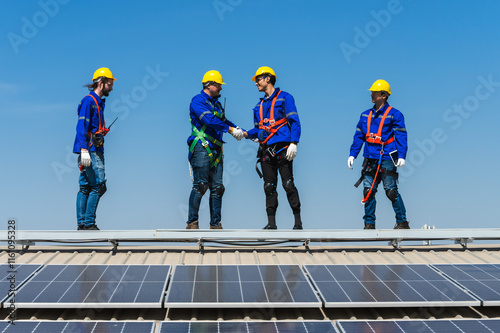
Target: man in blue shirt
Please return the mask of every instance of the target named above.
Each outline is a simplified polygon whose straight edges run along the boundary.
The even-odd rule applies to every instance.
[[[76,129],[76,136],[74,144],[73,153],[79,154],[78,163],[80,171],[79,182],[79,191],[77,195],[77,230],[99,230],[95,222],[96,216],[96,211],[100,198],[106,191],[105,165],[104,158],[104,136],[108,133],[109,129],[105,127],[104,115],[105,101],[103,96],[107,97],[112,90],[115,79],[108,68],[99,68],[93,75],[92,83],[85,86],[91,91],[88,95],[83,98],[78,108],[78,121]]]
[[[390,106],[387,101],[391,93],[390,85],[384,80],[376,80],[370,88],[373,107],[363,112],[357,125],[350,151],[350,155],[348,159],[348,167],[352,170],[353,163],[364,143],[364,158],[362,176],[355,186],[357,187],[362,180],[364,185],[363,200],[365,212],[364,218],[364,229],[375,229],[375,212],[376,204],[375,195],[378,185],[382,181],[386,195],[392,203],[396,218],[396,224],[394,229],[410,229],[406,216],[406,210],[401,196],[398,191],[397,182],[398,177],[397,168],[404,166],[407,152],[407,134],[403,114],[398,110]]]
[[[222,229],[221,216],[222,197],[224,192],[223,179],[223,164],[222,137],[224,132],[228,132],[239,141],[243,136],[243,131],[233,123],[226,118],[224,109],[218,99],[224,83],[221,74],[216,70],[207,71],[202,80],[203,90],[192,99],[190,106],[190,116],[192,128],[192,132],[187,141],[189,148],[189,159],[193,174],[193,185],[189,200],[189,209],[187,225],[186,229],[199,229],[199,211],[200,203],[205,192],[210,189],[209,205],[210,209],[210,229]]]
[[[277,191],[278,171],[281,177],[283,187],[285,191],[294,216],[294,230],[303,230],[300,212],[301,206],[298,191],[294,183],[293,170],[293,160],[297,153],[297,146],[301,133],[301,126],[293,96],[275,87],[276,75],[272,68],[265,66],[258,69],[252,79],[260,92],[264,92],[265,96],[261,99],[254,108],[254,128],[245,133],[246,138],[257,140],[260,144],[258,157],[262,167],[262,173],[264,180],[264,190],[266,197],[266,208],[268,223],[263,229],[277,229],[275,216],[278,205],[278,196]]]

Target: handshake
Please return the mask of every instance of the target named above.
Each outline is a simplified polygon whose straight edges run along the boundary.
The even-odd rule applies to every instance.
[[[235,127],[230,127],[229,132],[235,139],[239,141],[240,140],[245,136],[245,132],[239,127],[233,128]]]

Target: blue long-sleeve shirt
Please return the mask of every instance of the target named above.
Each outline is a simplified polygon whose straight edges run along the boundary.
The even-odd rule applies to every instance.
[[[73,149],[73,153],[80,153],[82,148],[91,151],[104,152],[104,146],[95,147],[95,145],[91,144],[90,133],[94,133],[99,130],[99,114],[97,106],[93,98],[87,95],[82,100],[78,107],[78,120],[76,128],[76,135]],[[104,117],[105,99],[102,99],[92,91],[90,93],[95,99],[99,105],[101,121],[101,126],[104,127]]]
[[[222,142],[223,134],[224,132],[228,132],[229,127],[237,127],[235,124],[225,118],[225,116],[221,119],[213,114],[215,112],[220,113],[224,112],[222,105],[218,100],[218,98],[212,98],[202,90],[201,93],[193,97],[190,106],[190,115],[191,123],[200,131],[204,124],[206,126],[205,133],[210,136]],[[190,135],[187,140],[189,146],[196,137],[192,135]],[[208,140],[211,149],[217,146]],[[199,141],[198,144],[202,144]]]
[[[362,112],[354,135],[353,142],[350,148],[350,156],[357,157],[364,143],[364,149],[363,156],[372,159],[377,159],[380,157],[381,145],[379,144],[365,142],[367,131],[367,122],[370,111],[372,111],[371,129],[371,133],[377,133],[382,117],[389,105],[387,102],[381,109],[377,111],[373,108]],[[397,149],[399,159],[400,158],[406,159],[408,147],[407,142],[407,133],[403,115],[399,110],[392,108],[388,114],[383,125],[382,132],[382,141],[386,141],[394,136],[394,141],[384,146],[384,151],[383,160],[391,160],[389,153]]]
[[[301,133],[301,126],[294,99],[292,95],[282,90],[275,102],[274,115],[276,122],[286,117],[288,124],[281,127],[267,143],[269,145],[277,143],[282,143],[299,142]],[[270,133],[269,133],[262,129],[259,129],[260,115],[260,106],[262,100],[263,116],[264,119],[269,119],[272,102],[273,98],[280,92],[280,88],[276,88],[272,95],[261,99],[253,109],[254,113],[254,123],[255,127],[247,132],[250,139],[257,138],[261,141],[264,141]],[[265,124],[263,125],[267,126],[270,124]]]

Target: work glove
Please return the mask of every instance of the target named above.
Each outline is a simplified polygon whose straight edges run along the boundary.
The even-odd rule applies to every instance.
[[[347,164],[350,169],[354,169],[352,168],[354,161],[355,158],[353,156],[349,156],[347,163]]]
[[[288,161],[292,161],[296,156],[297,152],[297,145],[293,143],[290,143],[289,147],[287,149],[286,154],[286,158]]]
[[[242,129],[238,127],[232,129],[234,130],[229,133],[235,138],[235,139],[239,141],[240,140],[244,137],[244,133]]]
[[[403,167],[405,164],[405,159],[399,158],[396,164],[396,167]]]
[[[91,165],[92,161],[88,150],[83,150],[82,148],[81,153],[81,164],[85,167],[87,167]]]

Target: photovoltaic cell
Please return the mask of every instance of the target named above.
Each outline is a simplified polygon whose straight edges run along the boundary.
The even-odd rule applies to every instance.
[[[482,305],[487,306],[496,306],[500,305],[500,265],[490,264],[442,264],[437,265],[431,265],[434,267],[467,290],[472,293],[482,301]]]
[[[388,320],[366,321],[337,321],[337,325],[342,333],[349,333],[370,332],[375,333],[380,332],[403,333],[433,333],[438,332],[455,333],[485,333],[500,332],[500,320],[496,319],[457,319],[453,320]]]
[[[98,307],[109,308],[124,307],[143,308],[147,307],[156,308],[161,308],[165,289],[170,271],[170,265],[49,265],[44,267],[25,284],[17,293],[15,300],[17,308],[57,308],[76,307],[83,308]]]
[[[73,333],[77,332],[84,333],[88,332],[97,333],[138,333],[136,332],[153,333],[155,322],[151,321],[143,321],[139,322],[135,321],[15,321],[15,325],[10,324],[8,321],[0,321],[0,332],[11,333]]]
[[[313,290],[311,285],[298,265],[179,265],[175,267],[170,285],[167,292],[165,307],[177,308],[208,307],[218,306],[225,307],[321,307],[321,302]]]
[[[323,299],[325,307],[390,307],[394,306],[401,307],[426,306],[477,306],[481,303],[427,265],[305,265],[306,270]]]
[[[2,301],[2,308],[3,306],[3,301],[10,295],[8,295],[11,290],[17,290],[24,284],[26,280],[30,277],[39,269],[40,269],[41,265],[30,265],[32,264],[14,265],[2,264],[0,267],[0,301]]]
[[[168,321],[160,323],[159,333],[209,332],[230,333],[260,333],[264,332],[269,333],[282,333],[286,332],[301,333],[338,333],[338,331],[333,325],[332,321],[269,321],[265,322],[251,321],[189,321]]]

